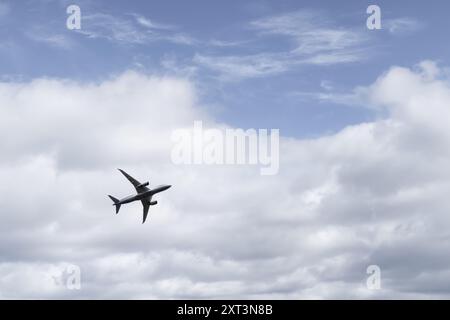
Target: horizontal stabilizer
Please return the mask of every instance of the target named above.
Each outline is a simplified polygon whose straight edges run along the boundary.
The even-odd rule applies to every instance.
[[[112,205],[116,206],[116,214],[118,214],[121,206],[120,201],[116,198],[110,195],[107,196],[115,203]]]

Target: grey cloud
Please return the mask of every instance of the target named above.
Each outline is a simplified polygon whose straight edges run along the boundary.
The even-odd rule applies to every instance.
[[[11,139],[0,141],[3,156],[0,162],[0,297],[49,298],[393,298],[448,296],[448,292],[441,283],[448,282],[449,262],[445,255],[449,248],[448,226],[449,190],[447,162],[450,139],[447,122],[449,92],[447,80],[434,78],[418,70],[391,68],[366,89],[367,104],[387,109],[388,118],[349,127],[336,134],[309,140],[281,138],[280,171],[277,176],[262,177],[256,168],[245,166],[236,167],[173,165],[170,160],[170,134],[173,129],[192,126],[194,120],[202,119],[210,126],[220,126],[201,108],[193,85],[184,79],[155,77],[129,72],[101,83],[81,84],[66,80],[42,79],[20,83],[1,83],[0,88],[0,132]],[[149,178],[150,184],[169,183],[174,185],[150,212],[149,224],[140,225],[140,205],[129,205],[116,216],[106,194],[125,195],[134,191],[114,169],[122,165],[136,177]],[[82,289],[71,291],[54,285],[48,273],[66,263],[78,264],[82,270]],[[365,288],[366,266],[378,264],[382,271],[382,291],[372,291]]]

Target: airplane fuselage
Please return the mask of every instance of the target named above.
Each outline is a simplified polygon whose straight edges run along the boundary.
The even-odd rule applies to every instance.
[[[124,198],[119,201],[119,204],[123,204],[130,203],[136,201],[140,201],[147,198],[151,198],[154,194],[164,191],[170,188],[172,186],[170,185],[161,185],[163,186],[159,186],[154,189],[133,195],[128,196]]]

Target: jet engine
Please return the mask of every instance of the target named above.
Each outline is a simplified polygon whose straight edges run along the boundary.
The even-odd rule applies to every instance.
[[[143,183],[137,186],[137,188],[145,187],[149,185],[149,182],[144,182],[146,183]]]
[[[150,202],[150,205],[156,205],[157,203],[157,201],[154,201]]]

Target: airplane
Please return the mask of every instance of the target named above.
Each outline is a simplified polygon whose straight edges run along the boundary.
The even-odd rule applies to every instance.
[[[148,188],[149,182],[141,183],[128,174],[124,170],[118,169],[131,183],[135,187],[137,194],[128,196],[120,200],[110,195],[107,196],[115,203],[112,205],[116,207],[116,215],[119,212],[121,205],[132,202],[137,201],[141,201],[143,205],[143,223],[145,223],[148,213],[150,206],[157,204],[157,201],[151,201],[153,195],[160,192],[170,189],[171,185],[160,185],[153,189]]]

